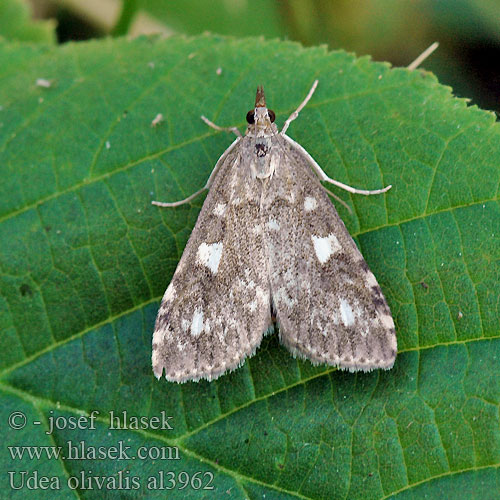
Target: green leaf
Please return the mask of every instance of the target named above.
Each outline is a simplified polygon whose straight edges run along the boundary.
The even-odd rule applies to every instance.
[[[0,115],[0,383],[5,443],[1,461],[2,491],[9,491],[7,471],[26,471],[60,480],[58,498],[224,498],[314,498],[492,498],[498,489],[500,456],[499,224],[500,131],[493,115],[459,101],[428,72],[396,69],[347,54],[285,42],[203,36],[194,38],[115,40],[66,45],[53,49],[1,44]],[[176,201],[202,187],[217,159],[233,138],[207,128],[199,118],[202,113],[219,124],[243,127],[257,84],[262,83],[280,125],[302,100],[316,77],[319,89],[288,131],[332,177],[367,190],[393,184],[386,196],[363,197],[337,192],[353,209],[352,216],[341,205],[338,210],[384,290],[396,322],[399,352],[393,370],[353,374],[295,359],[279,345],[276,336],[267,337],[255,355],[238,370],[215,381],[176,385],[153,378],[150,362],[151,338],[158,302],[173,273],[203,200],[175,209],[157,209],[150,200]],[[142,446],[151,458],[131,460],[95,459],[13,458],[6,445],[61,446],[68,457],[69,443],[96,447],[129,446],[131,456]],[[109,430],[109,412],[147,417],[170,415],[172,429]],[[61,426],[95,410],[99,412],[94,429],[58,428],[47,434],[53,416]],[[149,476],[158,478],[162,471],[166,487],[172,472],[178,482],[175,490],[147,489]],[[27,425],[18,431],[7,426],[8,416],[17,411],[26,415]],[[79,482],[82,476],[106,478],[105,489]],[[35,498],[54,498],[54,491],[37,489]],[[49,89],[34,85],[40,76],[53,82]],[[214,490],[193,489],[209,480],[212,473]],[[151,122],[161,112],[164,122],[153,128]],[[140,489],[124,488],[137,476]],[[27,487],[11,492],[25,499]],[[188,475],[194,482],[180,490]],[[15,487],[23,479],[14,474]]]
[[[30,5],[25,1],[21,0],[3,0],[0,3],[0,36],[10,40],[12,40],[51,43],[52,44],[56,42],[55,28],[55,24],[52,20],[46,21],[35,21],[31,19]]]

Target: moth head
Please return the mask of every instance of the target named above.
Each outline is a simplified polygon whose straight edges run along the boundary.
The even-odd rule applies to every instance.
[[[249,129],[255,130],[258,136],[258,131],[265,132],[272,128],[271,124],[273,124],[275,120],[275,115],[274,111],[267,109],[265,98],[264,90],[262,86],[258,86],[256,95],[255,108],[247,112],[246,120],[249,124]]]

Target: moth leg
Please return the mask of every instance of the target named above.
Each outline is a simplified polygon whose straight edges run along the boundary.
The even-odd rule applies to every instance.
[[[391,189],[392,185],[389,185],[382,189],[372,190],[364,190],[358,189],[340,182],[327,176],[321,168],[308,152],[299,144],[288,136],[284,135],[284,139],[293,145],[296,149],[300,151],[302,155],[308,162],[320,179],[322,181],[328,182],[349,192],[354,194],[371,195],[380,194],[385,192]]]
[[[199,190],[186,198],[182,200],[174,202],[164,202],[152,201],[152,204],[157,206],[164,207],[174,207],[182,205],[189,202],[195,198],[199,195],[204,191],[209,189],[218,170],[219,170],[221,164],[219,161],[214,168],[208,180],[204,187]]]
[[[284,136],[291,122],[297,118],[300,112],[305,106],[308,102],[312,96],[318,84],[318,80],[315,80],[309,92],[305,98],[295,111],[292,113],[286,121],[280,133],[280,134]]]
[[[345,202],[339,197],[331,191],[326,188],[323,186],[322,186],[325,191],[337,201],[340,203],[347,209],[350,214],[352,214],[352,210],[349,205]]]
[[[438,42],[435,42],[431,45],[423,52],[411,63],[406,67],[410,70],[414,70],[423,62],[438,48],[439,44]]]
[[[226,150],[217,162],[210,175],[204,187],[199,190],[186,198],[182,200],[174,202],[164,202],[152,201],[152,204],[157,206],[170,208],[179,206],[189,202],[195,198],[205,190],[209,190],[215,178],[221,167],[224,163],[227,157],[233,150],[237,143],[240,141],[241,137],[238,137]]]
[[[330,183],[347,191],[354,194],[371,195],[381,194],[391,189],[392,185],[389,185],[384,188],[380,189],[372,190],[364,190],[353,187],[331,178],[327,176],[321,168],[308,153],[308,159],[315,172],[316,172],[320,179],[322,181]]]
[[[349,192],[355,194],[368,195],[372,195],[381,194],[387,192],[393,185],[389,185],[384,188],[380,189],[372,190],[366,190],[358,189],[348,185],[342,183],[334,179],[329,178],[316,163],[317,169],[313,167],[319,176],[322,181],[328,182]]]
[[[184,199],[179,201],[173,202],[166,202],[152,201],[151,203],[154,205],[162,207],[176,207],[184,204],[189,202],[193,199],[195,198],[204,191],[209,188],[208,183],[207,181],[207,185],[206,185],[201,189]]]
[[[221,127],[215,124],[206,118],[205,116],[201,115],[201,119],[209,126],[214,129],[218,131],[222,131],[231,132],[235,133],[237,137],[241,138],[242,134],[241,133],[237,127]]]

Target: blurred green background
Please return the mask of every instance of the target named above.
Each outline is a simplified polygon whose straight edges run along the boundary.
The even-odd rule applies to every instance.
[[[135,36],[145,33],[161,32],[167,36],[175,33],[196,34],[206,31],[239,37],[262,35],[269,38],[279,37],[297,41],[307,46],[325,44],[331,49],[342,48],[360,55],[370,54],[376,61],[388,61],[397,66],[406,66],[434,41],[438,41],[441,47],[425,63],[425,68],[435,73],[441,82],[452,87],[455,95],[470,98],[473,103],[490,110],[500,111],[500,0],[2,0],[4,7],[0,7],[0,34],[13,39],[2,27],[10,24],[5,21],[13,11],[7,12],[5,5],[28,3],[27,15],[41,20],[47,31],[55,29],[54,42],[123,35]],[[33,36],[29,29],[18,34],[19,39],[28,39]]]

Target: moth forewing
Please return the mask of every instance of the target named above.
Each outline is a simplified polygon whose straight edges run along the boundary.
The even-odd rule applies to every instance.
[[[264,210],[269,220],[267,238],[272,299],[280,327],[280,339],[293,353],[316,363],[327,363],[351,370],[367,370],[392,367],[396,354],[396,340],[393,320],[381,289],[310,166],[310,160],[291,141],[284,145],[286,160],[279,167],[280,174],[274,177],[272,194],[265,199]]]
[[[317,85],[316,81],[306,98],[289,118],[280,133],[274,123],[275,113],[267,108],[262,87],[257,88],[255,107],[247,114],[248,127],[243,137],[236,128],[230,128],[238,137],[219,159],[205,187],[209,192],[179,264],[161,302],[153,336],[153,371],[159,379],[163,372],[168,380],[179,382],[204,378],[211,380],[239,366],[255,351],[272,322],[271,309],[276,310],[281,342],[294,353],[315,363],[325,363],[352,370],[366,370],[392,367],[396,354],[396,339],[393,320],[381,290],[319,181],[324,180],[357,194],[380,194],[391,187],[373,191],[359,190],[329,178],[305,150],[284,133],[311,97]],[[196,194],[178,202],[154,204],[171,207],[190,201]],[[218,130],[222,129],[203,117],[206,123]]]
[[[217,174],[213,178],[209,192],[172,280],[164,296],[157,316],[153,338],[153,367],[155,374],[159,379],[164,369],[167,380],[181,382],[203,378],[210,380],[216,378],[227,370],[235,369],[244,361],[245,357],[254,353],[270,323],[270,294],[266,272],[263,233],[255,230],[255,222],[259,217],[260,200],[257,187],[251,185],[257,181],[241,174],[238,164],[241,160],[239,148],[235,148],[219,161]],[[246,300],[250,294],[253,300]]]

